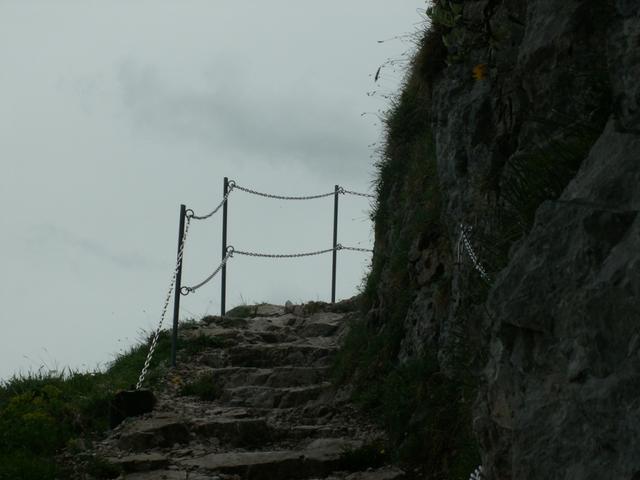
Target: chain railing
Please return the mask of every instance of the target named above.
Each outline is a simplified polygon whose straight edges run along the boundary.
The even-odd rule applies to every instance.
[[[470,476],[469,480],[484,480],[484,473],[483,468],[482,466],[478,466]]]
[[[491,280],[486,270],[479,260],[478,256],[473,248],[468,236],[468,233],[472,232],[472,227],[468,227],[462,224],[459,225],[460,231],[460,235],[457,248],[457,256],[458,264],[461,264],[462,260],[462,250],[465,250],[472,262],[474,268],[480,275],[482,279],[489,283]]]
[[[343,189],[342,189],[341,193],[343,194],[347,194],[369,198],[376,198],[376,196],[372,194],[356,192],[354,191]]]
[[[235,189],[251,194],[262,197],[266,198],[284,200],[310,200],[324,198],[332,196],[336,193],[335,192],[331,192],[313,195],[301,196],[289,196],[273,194],[266,193],[257,191],[249,188],[243,187],[238,185],[233,183]],[[230,185],[231,185],[233,181],[229,181]]]
[[[190,222],[190,217],[186,217],[179,240],[179,245],[176,264],[164,304],[158,325],[154,333],[147,356],[136,386],[136,390],[139,390],[142,386],[144,381],[154,354],[167,310],[171,296],[177,281],[181,273],[181,269],[184,252],[184,247],[188,234]]]
[[[235,186],[230,184],[228,190],[224,195],[222,200],[215,209],[208,214],[203,216],[199,216],[195,215],[194,211],[190,209],[186,210],[186,214],[188,218],[199,220],[205,220],[211,217],[217,213],[226,203],[234,187]]]
[[[340,244],[337,245],[337,250],[346,250],[351,251],[364,252],[373,253],[373,250],[371,249],[362,248],[358,247],[354,247],[344,246]]]
[[[336,250],[336,248],[331,248],[327,249],[308,252],[287,254],[283,254],[265,253],[246,251],[238,250],[232,250],[232,252],[241,255],[254,257],[271,258],[277,259],[292,258],[297,258],[313,256],[321,255],[323,254],[332,252]]]
[[[177,330],[180,295],[185,296],[196,291],[207,284],[221,272],[223,272],[222,301],[222,314],[224,315],[224,298],[226,289],[225,272],[227,263],[235,254],[253,257],[280,259],[307,257],[333,253],[332,302],[335,301],[335,287],[336,253],[341,250],[372,253],[373,249],[345,246],[337,242],[338,195],[345,194],[375,199],[375,195],[347,190],[337,185],[333,192],[303,196],[294,196],[270,194],[237,185],[235,181],[224,178],[223,200],[209,214],[197,216],[194,211],[181,205],[178,250],[176,264],[162,310],[159,323],[154,332],[146,358],[135,389],[140,390],[144,382],[156,349],[172,293],[175,295],[172,343],[172,366],[176,365]],[[226,245],[227,233],[227,204],[233,190],[238,190],[265,198],[283,200],[311,200],[334,196],[334,244],[332,248],[307,252],[293,253],[269,253],[239,250]],[[210,218],[223,208],[223,249],[222,260],[215,270],[201,282],[193,286],[181,286],[182,265],[185,245],[191,220],[205,220]],[[457,261],[460,266],[464,249],[475,269],[485,282],[490,282],[490,278],[474,249],[469,238],[472,228],[459,223],[460,235],[457,247]],[[479,466],[471,474],[469,480],[484,480],[483,466]]]
[[[222,261],[219,265],[206,279],[199,283],[191,287],[187,287],[185,286],[181,287],[180,291],[182,295],[187,295],[194,292],[200,288],[205,285],[215,277],[225,266],[228,261],[232,256],[232,252],[228,252],[225,256]]]
[[[234,181],[230,181],[229,184],[234,186],[232,188],[248,193],[266,198],[284,200],[310,200],[324,198],[334,196],[336,191],[312,195],[302,196],[292,196],[272,194],[258,191],[237,185]],[[376,195],[348,190],[338,185],[338,193],[343,195],[347,194],[369,198],[375,198]]]
[[[337,184],[333,192],[311,195],[300,196],[282,195],[267,193],[239,185],[234,181],[224,177],[222,200],[212,211],[205,215],[196,215],[193,209],[187,209],[185,205],[181,205],[180,214],[177,261],[158,325],[151,340],[150,348],[135,389],[141,389],[156,349],[159,337],[166,314],[172,291],[174,295],[174,309],[171,362],[172,366],[176,366],[177,332],[180,302],[180,297],[193,293],[208,283],[220,273],[222,277],[221,286],[221,314],[225,315],[226,285],[226,266],[230,259],[236,254],[245,256],[278,259],[306,257],[333,253],[332,272],[332,290],[331,301],[335,302],[336,270],[336,255],[339,250],[346,250],[369,253],[373,250],[363,248],[343,246],[337,242],[338,197],[345,194],[371,198],[375,195],[347,190]],[[271,253],[237,250],[232,246],[227,246],[227,209],[230,197],[234,189],[265,198],[281,200],[309,200],[334,197],[333,248],[314,251],[295,253]],[[222,222],[222,260],[215,270],[202,281],[196,285],[183,287],[181,283],[182,267],[185,245],[190,224],[192,220],[208,220],[221,210],[223,211]]]
[[[281,254],[257,252],[238,250],[231,246],[227,246],[227,254],[215,270],[203,281],[191,287],[181,286],[181,294],[184,296],[194,292],[209,282],[219,273],[229,260],[235,254],[253,257],[280,259],[297,258],[321,255],[339,250],[346,250],[372,253],[374,250],[355,247],[349,247],[338,244],[335,248],[299,253]]]

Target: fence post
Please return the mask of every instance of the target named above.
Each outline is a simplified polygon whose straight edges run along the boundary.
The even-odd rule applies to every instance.
[[[227,253],[227,209],[228,199],[223,203],[222,230],[222,259],[224,259]],[[224,316],[226,312],[226,264],[222,267],[221,276],[221,316]],[[223,198],[228,194],[229,184],[228,177],[224,177],[223,188]]]
[[[183,251],[184,228],[186,213],[186,207],[183,203],[180,207],[179,231],[178,238],[178,247],[175,288],[174,295],[173,330],[172,328],[171,364],[174,368],[176,365],[177,336],[178,330],[179,312],[181,292],[181,282],[182,266],[183,260],[180,256],[180,252]]]
[[[333,250],[332,273],[331,302],[331,303],[335,303],[336,285],[336,275],[337,253],[337,239],[338,217],[338,209],[339,189],[340,189],[339,185],[335,185],[334,202],[334,215],[333,238]]]

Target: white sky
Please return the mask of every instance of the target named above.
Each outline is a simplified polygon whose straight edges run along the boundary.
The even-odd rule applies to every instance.
[[[383,96],[397,92],[403,71],[386,63],[377,84],[372,80],[377,68],[391,59],[402,60],[412,46],[407,40],[377,41],[413,33],[422,21],[423,0],[276,0],[268,2],[228,0],[72,1],[0,0],[0,247],[3,269],[0,279],[0,379],[21,371],[63,368],[92,369],[102,365],[157,325],[175,259],[178,213],[180,202],[204,215],[220,201],[224,175],[242,185],[265,191],[292,195],[331,192],[335,183],[356,191],[368,191],[373,177],[374,143],[380,141],[381,131],[375,113],[388,105]],[[297,203],[267,200],[234,191],[229,204],[229,243],[239,249],[286,253],[331,248],[333,199]],[[331,255],[297,260],[265,260],[235,256],[229,264],[227,307],[242,303],[329,300]],[[186,250],[183,284],[191,285],[205,278],[220,263],[221,225],[219,217],[193,224]],[[372,236],[367,199],[341,196],[339,243],[371,248]],[[354,295],[368,266],[369,254],[341,252],[338,259],[338,299]],[[220,311],[218,278],[183,301],[181,319]]]

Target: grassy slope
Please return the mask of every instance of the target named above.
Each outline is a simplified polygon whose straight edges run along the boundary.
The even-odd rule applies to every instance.
[[[92,441],[101,436],[108,428],[108,405],[113,393],[122,389],[130,389],[136,383],[149,348],[149,341],[134,347],[114,360],[106,371],[93,373],[70,373],[63,375],[50,375],[37,373],[13,378],[0,386],[0,480],[41,480],[68,478],[68,474],[57,463],[55,457],[65,447],[73,450],[75,445]],[[145,385],[156,386],[169,363],[171,343],[169,332],[161,333]],[[193,355],[210,344],[197,337],[187,341],[181,341],[178,347],[180,356]]]

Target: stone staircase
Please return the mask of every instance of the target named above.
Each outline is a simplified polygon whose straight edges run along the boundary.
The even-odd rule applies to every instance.
[[[108,438],[96,446],[94,457],[124,472],[119,478],[130,480],[264,480],[312,479],[341,480],[400,480],[406,478],[404,472],[393,466],[379,466],[384,436],[348,403],[348,394],[333,387],[329,380],[329,366],[346,328],[348,312],[344,305],[314,304],[314,314],[303,307],[265,305],[257,306],[250,318],[207,317],[194,327],[180,331],[183,337],[207,336],[219,340],[224,347],[206,348],[188,362],[183,362],[166,376],[166,389],[157,394],[158,403],[152,413],[129,419],[112,431]],[[217,396],[212,400],[180,395],[182,386],[204,376],[215,383]]]

